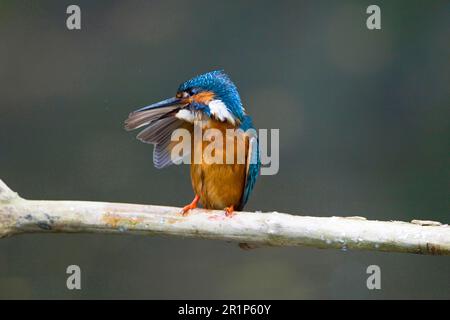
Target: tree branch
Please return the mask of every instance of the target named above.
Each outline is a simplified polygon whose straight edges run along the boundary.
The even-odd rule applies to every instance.
[[[232,241],[252,244],[258,246],[306,246],[320,248],[352,249],[439,255],[450,255],[450,227],[437,222],[414,220],[410,223],[395,221],[388,222],[367,220],[361,217],[316,217],[298,216],[275,212],[262,213],[239,212],[229,219],[222,211],[195,209],[186,217],[181,216],[179,208],[161,206],[79,201],[37,201],[23,199],[9,189],[0,179],[0,238],[18,234],[39,232],[52,233],[110,233],[175,236]]]

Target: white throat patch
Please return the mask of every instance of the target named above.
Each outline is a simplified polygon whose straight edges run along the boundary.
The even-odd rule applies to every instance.
[[[211,113],[215,118],[221,121],[227,121],[234,125],[235,124],[235,120],[233,116],[225,104],[221,100],[217,99],[215,100],[210,101],[208,105]]]

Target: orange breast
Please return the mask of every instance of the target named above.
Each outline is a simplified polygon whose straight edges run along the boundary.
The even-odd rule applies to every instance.
[[[247,156],[248,145],[244,135],[240,134],[234,136],[226,135],[226,129],[234,129],[230,124],[209,120],[204,130],[213,128],[219,130],[224,138],[223,148],[215,149],[213,153],[208,152],[208,147],[213,142],[205,141],[202,143],[193,143],[191,171],[191,179],[193,188],[196,194],[200,196],[200,200],[203,206],[208,209],[223,209],[232,205],[236,207],[240,201],[244,190],[246,170],[245,159]],[[229,164],[226,163],[226,146],[234,142],[234,148],[230,148],[232,155],[233,163]],[[201,163],[194,163],[194,155],[196,151],[199,156],[201,153]],[[239,153],[243,154],[244,159],[240,159],[241,163],[237,163],[238,149],[240,149]],[[222,159],[222,164],[213,163],[214,159]]]

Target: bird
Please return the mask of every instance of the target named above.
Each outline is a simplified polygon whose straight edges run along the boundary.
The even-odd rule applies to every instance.
[[[214,129],[225,135],[223,147],[213,151],[216,159],[225,159],[227,153],[226,145],[234,143],[234,148],[230,148],[233,161],[224,161],[216,163],[209,161],[211,156],[202,152],[212,142],[191,138],[190,156],[190,174],[192,186],[195,196],[192,202],[182,208],[181,213],[185,217],[189,211],[198,207],[199,203],[206,209],[224,210],[227,217],[232,217],[236,211],[241,211],[246,204],[253,189],[260,172],[261,163],[258,138],[252,119],[247,113],[242,104],[237,88],[228,75],[222,70],[217,70],[198,75],[182,83],[177,90],[175,96],[141,108],[130,113],[124,126],[127,131],[144,128],[137,136],[140,141],[154,145],[153,156],[154,166],[159,169],[166,167],[176,162],[171,154],[176,143],[170,139],[174,131],[178,129],[184,129],[193,134],[197,125],[203,130]],[[196,162],[193,155],[200,150],[200,161]],[[236,134],[230,137],[225,134],[231,129]],[[244,155],[244,161],[236,161],[239,154]]]

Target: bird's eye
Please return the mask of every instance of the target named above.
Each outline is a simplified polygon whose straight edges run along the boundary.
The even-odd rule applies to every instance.
[[[176,97],[177,98],[185,98],[189,97],[189,93],[184,91],[182,92],[177,92]]]

